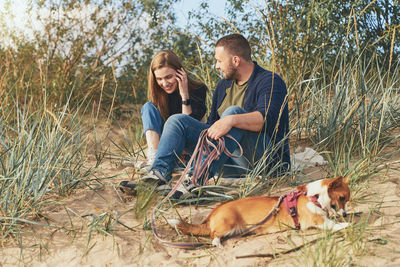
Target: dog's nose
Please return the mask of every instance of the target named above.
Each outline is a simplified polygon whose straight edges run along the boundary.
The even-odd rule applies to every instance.
[[[336,213],[340,216],[346,217],[347,215],[346,210],[345,209],[341,209]]]

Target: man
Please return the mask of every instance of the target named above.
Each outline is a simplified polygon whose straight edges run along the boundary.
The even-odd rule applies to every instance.
[[[144,182],[157,182],[159,190],[170,188],[169,183],[172,170],[175,165],[176,155],[181,155],[182,151],[193,151],[197,143],[201,130],[208,129],[208,137],[215,140],[227,134],[232,136],[242,145],[244,152],[243,156],[250,165],[267,154],[267,169],[274,168],[275,175],[290,168],[290,158],[288,141],[285,137],[289,130],[289,125],[286,86],[282,79],[276,74],[263,69],[251,60],[251,50],[248,42],[241,34],[232,34],[219,39],[215,49],[216,69],[221,71],[224,77],[218,84],[213,96],[211,111],[207,123],[200,122],[185,114],[177,114],[170,117],[166,122],[155,160],[149,173],[140,179]],[[186,179],[174,194],[173,198],[186,198],[194,187],[190,179]],[[211,164],[208,178],[213,176],[220,171],[228,159],[227,155],[223,155]],[[233,152],[237,147],[237,143],[227,137],[225,143],[227,150]]]

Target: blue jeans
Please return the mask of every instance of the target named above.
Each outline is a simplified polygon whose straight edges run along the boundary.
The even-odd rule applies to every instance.
[[[210,127],[210,126],[187,115],[181,114],[176,114],[169,117],[164,126],[164,130],[160,140],[156,158],[151,169],[158,170],[166,179],[170,179],[170,175],[175,165],[176,159],[176,155],[181,155],[183,150],[192,152],[197,144],[201,131]],[[261,158],[270,144],[270,139],[265,133],[254,132],[236,128],[232,128],[228,133],[240,143],[243,149],[243,157],[249,160],[250,165],[255,161]],[[211,164],[208,178],[213,176],[222,169],[222,166],[228,161],[228,156],[224,154]],[[230,115],[248,113],[243,109],[236,106],[231,106],[224,111],[221,117]],[[229,138],[225,138],[225,145],[228,151],[232,152],[236,150],[238,144]],[[229,164],[237,165],[238,161],[231,158]],[[243,158],[239,161],[243,162]],[[249,166],[242,166],[246,168]]]
[[[152,103],[151,102],[147,102],[142,106],[141,113],[142,120],[143,126],[143,132],[145,133],[149,130],[153,130],[159,134],[159,136],[161,136],[163,129],[164,123],[160,112],[156,106]]]

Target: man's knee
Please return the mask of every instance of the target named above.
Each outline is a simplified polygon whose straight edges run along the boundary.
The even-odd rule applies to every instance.
[[[247,111],[242,108],[238,106],[231,106],[229,107],[222,113],[221,118],[229,115],[240,114],[247,113]]]

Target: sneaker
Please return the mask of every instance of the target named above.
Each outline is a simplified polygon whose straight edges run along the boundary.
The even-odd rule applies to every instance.
[[[151,164],[147,161],[137,161],[134,165],[134,167],[140,171],[142,170],[146,172],[149,172],[151,170],[152,164],[151,162]]]
[[[193,184],[193,179],[190,175],[186,175],[186,176],[182,182],[178,187],[177,189],[171,197],[172,198],[176,200],[181,200],[186,199],[191,195],[191,191],[195,188],[196,188],[196,185]]]
[[[165,178],[159,171],[155,170],[151,170],[141,178],[139,179],[139,183],[147,183],[156,184],[157,186],[156,191],[159,192],[165,191],[169,191],[171,190],[171,186],[170,186],[168,181]]]
[[[152,166],[152,162],[151,162],[144,160],[134,160],[130,158],[126,158],[121,161],[122,165],[129,166],[134,166],[136,169],[141,170],[149,171],[150,170]]]
[[[119,185],[119,188],[122,193],[129,195],[136,196],[137,192],[137,188],[135,187],[138,185],[130,181],[121,181]]]

